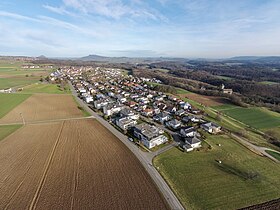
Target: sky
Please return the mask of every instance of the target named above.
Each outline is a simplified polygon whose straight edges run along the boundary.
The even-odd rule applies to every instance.
[[[107,56],[155,57],[214,58],[222,58],[246,55],[267,56],[280,55],[280,0],[145,0],[19,0],[1,0],[0,5],[0,55],[16,55],[37,56],[44,55],[48,57],[80,57],[92,54]]]

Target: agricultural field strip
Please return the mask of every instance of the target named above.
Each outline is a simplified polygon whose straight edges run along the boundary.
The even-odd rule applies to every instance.
[[[65,122],[64,120],[59,131],[59,133],[54,145],[49,156],[47,160],[47,164],[46,165],[42,176],[40,180],[40,182],[38,186],[34,196],[30,205],[29,210],[36,209],[36,205],[38,201],[38,199],[42,190],[42,188],[46,180],[46,176],[50,167],[50,165],[53,159],[55,151],[57,147],[59,141],[61,137],[62,132]]]
[[[0,123],[0,126],[15,125],[24,124],[26,125],[31,124],[29,125],[34,124],[40,124],[49,123],[69,121],[76,120],[91,119],[95,119],[95,117],[93,116],[89,116],[87,117],[83,117],[71,118],[67,118],[57,119],[51,120],[35,121],[31,121],[23,123],[24,122],[19,123],[19,122],[10,123],[4,124],[6,123]]]
[[[71,95],[61,94],[62,95],[54,94],[34,94],[22,103],[20,104],[0,119],[0,123],[5,124],[13,123],[18,122],[19,124],[23,122],[23,117],[25,122],[42,121],[46,120],[50,120],[79,117],[83,117],[82,113],[77,107]]]

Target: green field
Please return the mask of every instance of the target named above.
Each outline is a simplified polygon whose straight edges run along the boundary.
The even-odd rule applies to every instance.
[[[39,82],[39,78],[35,77],[22,77],[18,78],[0,78],[0,89],[10,88],[15,87],[20,87],[37,82]]]
[[[27,94],[4,94],[0,93],[0,102],[1,106],[0,111],[0,118],[1,118],[7,114],[10,111],[25,100],[31,95]]]
[[[206,150],[196,151],[189,153],[185,153],[176,148],[174,148],[158,156],[154,160],[154,164],[177,195],[183,204],[188,209],[235,209],[270,200],[275,199],[280,197],[280,165],[266,158],[256,155],[227,136],[210,136],[207,141],[212,145],[212,150]],[[221,160],[222,164],[218,164],[217,160]],[[221,147],[217,146],[219,144],[223,145]]]
[[[259,83],[262,83],[260,84],[274,85],[280,85],[280,83],[269,81],[263,81]]]
[[[266,152],[275,158],[280,161],[280,153],[275,152],[270,150],[266,150]]]
[[[70,93],[70,90],[68,86],[66,86],[66,90],[62,90],[58,85],[54,84],[48,84],[34,83],[36,84],[29,85],[24,87],[22,92],[25,93],[41,93],[58,94],[66,94]]]
[[[216,76],[217,78],[225,80],[232,80],[233,78],[225,76]]]
[[[2,140],[9,135],[21,127],[23,125],[9,125],[7,126],[0,126],[0,141]]]
[[[244,108],[232,105],[221,105],[223,106],[212,107],[215,109],[222,112],[231,117],[252,127],[259,129],[266,129],[276,127],[280,125],[280,114],[267,110],[268,109],[254,107],[250,108]]]

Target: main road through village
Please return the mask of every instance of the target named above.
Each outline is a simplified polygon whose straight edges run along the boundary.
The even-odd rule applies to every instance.
[[[108,122],[102,118],[99,114],[95,112],[91,109],[88,106],[84,101],[79,98],[74,88],[70,82],[69,83],[71,90],[71,91],[79,105],[82,107],[104,126],[110,131],[126,145],[134,154],[139,160],[151,177],[152,178],[163,195],[171,208],[171,209],[178,210],[184,209],[184,208],[178,199],[165,181],[154,167],[152,163],[153,158],[157,155],[173,147],[174,144],[169,145],[156,152],[144,152],[139,149],[136,145],[129,141],[128,142],[128,137],[121,133],[116,129]]]

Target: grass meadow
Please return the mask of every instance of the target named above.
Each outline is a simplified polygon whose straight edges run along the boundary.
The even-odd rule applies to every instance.
[[[158,156],[154,160],[154,164],[177,195],[183,204],[188,209],[235,209],[275,199],[280,197],[280,165],[266,158],[256,155],[238,143],[226,136],[222,135],[216,136],[207,137],[207,141],[213,148],[209,150],[194,151],[190,153],[186,153],[174,148]],[[217,160],[221,160],[223,164],[219,164]],[[218,144],[222,144],[219,148]]]

